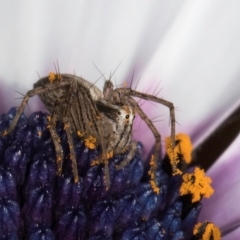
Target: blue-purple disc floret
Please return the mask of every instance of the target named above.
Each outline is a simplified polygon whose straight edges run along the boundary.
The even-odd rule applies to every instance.
[[[201,203],[194,204],[187,207],[184,199],[179,196],[180,178],[170,176],[164,169],[160,160],[157,172],[157,182],[160,187],[160,194],[154,193],[149,182],[148,171],[149,165],[144,163],[141,155],[142,145],[140,144],[134,157],[127,166],[117,171],[115,166],[125,159],[127,153],[117,155],[109,159],[110,181],[111,185],[109,190],[106,189],[104,169],[103,165],[91,164],[102,154],[98,148],[93,150],[87,148],[79,137],[74,135],[74,144],[80,181],[74,184],[71,161],[69,157],[69,148],[65,131],[62,122],[57,123],[57,131],[59,135],[64,155],[63,170],[61,176],[57,175],[56,155],[53,142],[48,129],[47,113],[35,112],[27,118],[22,114],[16,128],[10,133],[0,138],[0,239],[25,239],[38,240],[42,239],[49,240],[56,239],[73,240],[77,239],[106,240],[114,239],[118,240],[143,239],[149,240],[172,239],[176,240],[192,238],[192,231],[201,208]],[[12,108],[8,113],[0,116],[0,133],[7,129],[16,113],[16,109]]]

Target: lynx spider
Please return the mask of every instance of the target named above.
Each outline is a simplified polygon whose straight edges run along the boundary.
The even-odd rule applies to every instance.
[[[95,86],[82,78],[73,75],[56,73],[57,74],[50,73],[49,77],[42,78],[34,84],[34,88],[27,92],[10,126],[4,133],[4,135],[13,130],[30,97],[38,94],[46,107],[52,114],[49,120],[49,130],[56,150],[57,160],[57,172],[60,176],[62,169],[63,153],[55,127],[57,120],[62,120],[64,124],[69,144],[71,158],[74,178],[75,182],[79,182],[76,158],[73,145],[72,132],[76,131],[80,136],[84,136],[86,140],[97,139],[102,149],[103,155],[100,162],[104,162],[107,188],[110,187],[108,160],[113,154],[123,153],[129,149],[126,159],[117,166],[117,171],[127,165],[134,155],[136,148],[136,144],[131,141],[132,123],[135,116],[135,111],[144,120],[154,135],[155,139],[154,153],[152,159],[150,172],[152,189],[156,192],[160,192],[156,184],[155,175],[158,157],[161,145],[161,137],[154,125],[144,112],[142,111],[137,102],[133,97],[137,97],[163,104],[170,109],[171,127],[172,149],[174,149],[175,143],[175,120],[174,107],[172,103],[152,95],[143,93],[127,88],[119,88],[113,89],[113,83],[109,80],[105,81],[103,93]],[[173,172],[176,172],[176,165],[173,165]]]
[[[58,135],[56,131],[56,121],[59,120],[64,123],[64,128],[66,132],[70,151],[70,158],[72,161],[72,166],[75,183],[79,181],[76,159],[73,143],[72,134],[74,130],[80,137],[83,137],[86,144],[89,148],[95,148],[97,144],[100,144],[103,154],[100,158],[99,162],[103,162],[105,165],[105,173],[107,190],[110,186],[108,163],[108,160],[113,154],[122,152],[123,148],[121,148],[123,142],[125,146],[130,141],[131,129],[127,131],[128,135],[128,141],[126,142],[124,137],[122,142],[118,133],[113,131],[114,129],[123,132],[122,128],[117,126],[122,124],[121,116],[111,120],[101,110],[106,103],[108,107],[107,111],[111,112],[112,116],[117,113],[121,113],[124,114],[128,109],[120,104],[116,105],[108,103],[104,98],[102,92],[93,84],[77,76],[68,74],[62,74],[58,73],[50,73],[48,77],[39,79],[34,85],[33,89],[27,92],[12,122],[7,130],[1,135],[5,135],[11,132],[15,127],[30,97],[38,94],[45,106],[52,114],[48,117],[49,124],[48,127],[55,147],[57,160],[57,174],[61,176],[63,161],[63,152]],[[127,157],[129,162],[133,156],[133,150]],[[132,126],[132,122],[128,124],[128,128]],[[131,119],[133,120],[133,114]]]

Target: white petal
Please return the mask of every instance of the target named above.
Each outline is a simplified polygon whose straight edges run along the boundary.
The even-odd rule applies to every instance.
[[[43,77],[54,70],[53,63],[58,60],[61,72],[75,73],[93,82],[101,76],[91,63],[92,60],[106,76],[123,60],[122,64],[115,75],[118,83],[130,80],[133,71],[136,71],[136,81],[140,75],[141,79],[138,90],[146,92],[149,86],[155,88],[158,82],[162,81],[159,87],[164,89],[159,96],[173,102],[178,109],[176,120],[180,125],[177,130],[186,132],[194,136],[194,143],[200,142],[205,135],[219,123],[223,115],[230,106],[238,101],[239,96],[238,91],[240,83],[238,79],[240,60],[240,34],[239,30],[240,22],[239,13],[240,1],[181,1],[172,1],[114,1],[108,2],[86,1],[59,2],[55,1],[8,2],[0,7],[0,29],[1,33],[0,44],[0,73],[1,89],[1,100],[9,104],[4,110],[13,105],[19,105],[19,101],[12,100],[20,95],[13,90],[25,93],[38,78],[36,71]],[[155,124],[163,136],[170,135],[168,122],[169,114],[165,107],[158,110],[146,104],[143,109],[147,110],[152,109],[153,117],[162,113],[163,124]],[[140,130],[139,139],[150,146],[155,142],[148,128],[144,133]],[[206,134],[200,137],[195,134],[199,124],[208,122],[203,131]],[[31,111],[36,110],[36,105],[29,103]],[[148,112],[150,119],[152,114]],[[102,80],[99,84],[104,85]]]
[[[159,96],[174,103],[178,110],[176,113],[176,120],[181,125],[176,127],[178,132],[186,132],[192,136],[195,144],[200,143],[229,113],[233,106],[239,104],[239,95],[240,83],[239,79],[240,59],[240,33],[239,29],[240,25],[240,18],[237,9],[240,10],[240,2],[234,1],[227,2],[197,1],[188,1],[180,10],[178,14],[154,53],[152,58],[146,68],[142,70],[143,73],[138,87],[139,91],[147,91],[150,84],[152,92],[156,87],[158,81],[161,80],[160,87],[162,90]],[[150,116],[163,115],[162,119],[166,120],[156,125],[164,137],[170,134],[170,129],[168,125],[169,113],[164,106],[159,110],[146,103],[144,106]],[[150,131],[145,131],[144,136],[141,137],[141,130],[137,136],[140,137],[144,143],[152,145],[153,139]],[[201,135],[196,134],[201,128]]]
[[[17,2],[8,2],[1,6],[0,11],[0,30],[1,34],[0,43],[0,50],[1,54],[0,63],[0,79],[1,83],[9,92],[3,96],[12,107],[14,97],[19,97],[19,94],[14,93],[15,89],[24,94],[38,78],[37,71],[41,77],[54,70],[54,63],[58,60],[61,72],[75,73],[93,82],[99,78],[100,74],[93,65],[92,61],[97,65],[100,70],[108,76],[123,59],[122,67],[118,70],[116,76],[118,83],[123,82],[125,77],[132,68],[135,61],[135,57],[142,48],[148,45],[145,40],[149,39],[157,43],[162,36],[162,32],[168,28],[183,3],[174,0],[174,7],[170,4],[163,1],[158,2],[144,1],[131,1],[113,1],[109,2],[87,1],[72,1],[71,3],[64,1],[35,1],[22,3]],[[155,24],[155,20],[158,23],[153,31],[149,33],[149,28]],[[31,111],[36,109],[30,105]],[[146,28],[149,34],[146,37]],[[20,104],[15,101],[14,105]]]

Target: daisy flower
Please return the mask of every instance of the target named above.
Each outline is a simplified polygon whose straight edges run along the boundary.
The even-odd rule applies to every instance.
[[[50,1],[5,3],[0,9],[0,27],[1,31],[0,46],[0,84],[0,110],[2,114],[2,124],[9,124],[15,110],[9,108],[21,104],[14,99],[21,97],[15,90],[23,94],[41,77],[47,76],[54,68],[54,63],[58,61],[61,73],[74,73],[92,82],[96,81],[100,75],[91,62],[99,68],[106,78],[114,71],[121,61],[121,65],[112,78],[119,85],[127,81],[129,85],[134,72],[133,87],[142,92],[157,93],[159,97],[173,102],[176,108],[177,132],[186,132],[192,139],[198,164],[205,166],[202,161],[218,149],[217,153],[212,155],[211,163],[219,158],[214,165],[210,167],[207,175],[211,177],[215,191],[213,197],[204,201],[199,221],[212,221],[223,231],[222,239],[236,239],[240,236],[239,227],[240,212],[234,207],[238,196],[238,150],[239,136],[225,152],[226,146],[216,147],[217,140],[208,148],[208,152],[200,149],[206,149],[204,143],[226,118],[238,108],[240,102],[238,90],[239,86],[238,74],[240,62],[239,31],[240,20],[239,13],[240,4],[237,0],[226,3],[203,1],[199,2],[175,1],[164,2],[124,1],[96,2],[92,1],[64,2]],[[141,142],[144,147],[139,147],[140,154],[136,157],[136,163],[143,172],[139,158],[146,159],[155,140],[147,127],[137,119],[134,130],[134,139]],[[162,121],[154,123],[161,134],[163,141],[170,133],[168,122],[168,110],[161,106],[154,106],[147,102],[143,102],[142,108],[151,119],[160,115]],[[51,195],[51,185],[36,189],[32,198],[28,197],[30,186],[25,185],[22,193],[9,190],[10,195],[23,206],[25,216],[31,214],[25,205],[36,206],[35,198],[41,191]],[[22,116],[22,124],[44,127],[45,115],[41,115],[36,123],[36,111],[44,111],[44,107],[38,98],[34,97],[30,102],[26,114],[29,118]],[[3,168],[2,173],[9,181],[8,189],[12,189],[25,181],[26,176],[32,182],[28,167],[24,170],[24,161],[21,169],[25,174],[17,176],[17,180],[11,179],[11,172]],[[39,227],[29,223],[29,229],[25,229],[26,221],[19,216],[17,228],[32,237]],[[7,146],[14,147],[13,140],[17,135],[20,142],[25,131],[19,126],[8,141],[1,146],[5,151]],[[172,211],[180,212],[181,204],[173,197],[169,200],[174,202],[162,219]],[[91,210],[92,217],[100,209],[104,209],[107,203],[100,201],[99,206]],[[147,223],[143,226],[136,225],[137,231],[145,233],[151,228]],[[82,209],[78,209],[77,214],[84,227],[86,219]],[[18,212],[17,206],[7,200],[2,199],[2,204],[6,204]],[[58,218],[70,219],[73,210],[69,209],[69,215],[57,215]],[[176,239],[181,239],[180,229],[175,224]],[[70,190],[73,195],[81,192],[80,186]],[[95,234],[100,227],[93,223],[91,232]],[[99,81],[95,84],[102,90],[103,81]],[[227,125],[240,120],[235,116]],[[195,214],[188,217],[193,220],[198,209],[195,205]],[[31,150],[27,147],[21,152],[26,154]],[[45,143],[51,156],[53,150]],[[111,232],[114,227],[107,226],[107,231]],[[38,160],[36,156],[33,166],[37,166]],[[51,198],[44,206],[51,206]],[[69,229],[78,226],[69,223]],[[39,145],[36,138],[31,144]],[[50,238],[55,230],[48,231]],[[63,181],[57,188],[61,189],[64,185]],[[228,146],[234,137],[229,137]],[[153,215],[146,216],[142,213],[141,217],[147,218]],[[61,222],[66,227],[67,219]],[[218,138],[227,139],[226,134]],[[22,203],[23,199],[28,199],[28,203]],[[58,131],[63,135],[60,124]],[[4,239],[18,239],[14,236]],[[96,239],[104,239],[99,234]],[[63,201],[75,201],[67,198]],[[119,238],[130,235],[118,235]],[[60,224],[59,231],[63,229]],[[199,153],[205,153],[204,157]],[[111,202],[110,206],[116,206]],[[37,208],[41,213],[41,208]],[[151,226],[155,226],[153,221]]]

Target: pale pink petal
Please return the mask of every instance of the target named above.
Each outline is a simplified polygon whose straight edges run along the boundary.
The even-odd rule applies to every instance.
[[[225,229],[234,226],[238,223],[240,226],[240,210],[239,206],[240,196],[240,154],[239,150],[240,142],[240,135],[231,146],[210,169],[206,174],[211,177],[213,182],[212,186],[213,186],[215,192],[211,198],[203,200],[203,208],[200,214],[199,220],[202,221],[206,220],[214,222],[218,226],[222,229]]]
[[[240,75],[240,44],[240,19],[239,15],[240,1],[221,2],[217,1],[187,1],[180,10],[174,22],[169,28],[149,62],[147,67],[142,70],[141,80],[138,86],[138,91],[146,91],[151,87],[149,92],[152,93],[161,79],[159,89],[163,88],[158,96],[170,101],[177,107],[176,119],[180,126],[177,126],[177,132],[185,132],[193,136],[200,126],[201,128],[201,135],[195,136],[194,141],[196,145],[202,141],[226,116],[226,112],[231,110],[234,104],[239,103]],[[159,108],[155,108],[150,104],[145,104],[144,106],[150,116],[155,116],[163,114],[163,122],[156,124],[163,136],[170,135],[169,120],[169,112],[163,107]],[[135,138],[139,138],[146,144],[152,147],[153,139],[151,132],[146,130],[144,136],[141,136],[141,129]]]
[[[236,229],[236,230],[221,238],[223,240],[239,240],[240,232],[240,228]]]

